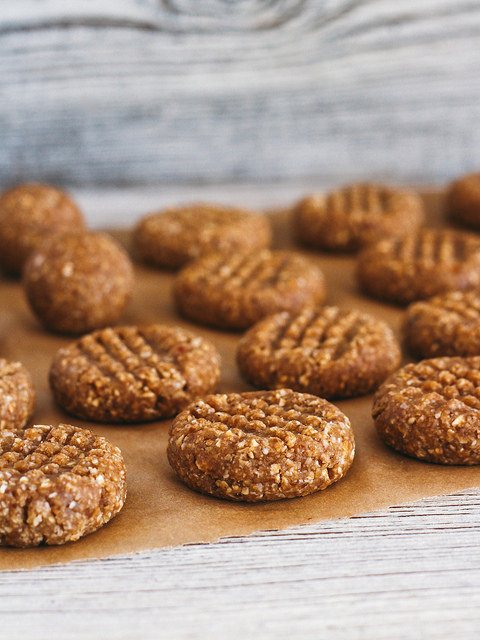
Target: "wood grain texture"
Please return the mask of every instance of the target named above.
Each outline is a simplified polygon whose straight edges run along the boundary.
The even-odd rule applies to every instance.
[[[421,182],[441,181],[480,165],[480,131],[477,125],[480,112],[480,3],[476,0],[357,0],[199,1],[191,0],[90,0],[80,3],[55,0],[3,1],[0,16],[0,185],[26,179],[42,179],[64,184],[165,184],[189,181],[279,180],[314,175],[327,182],[369,177]]]
[[[76,563],[33,571],[0,574],[1,638],[75,639],[222,638],[336,638],[348,640],[436,639],[477,640],[480,621],[480,493],[473,490],[376,513],[278,532],[268,532],[243,538],[229,538],[212,545],[194,545],[93,562]]]

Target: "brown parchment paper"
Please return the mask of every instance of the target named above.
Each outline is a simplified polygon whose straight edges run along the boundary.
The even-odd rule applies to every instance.
[[[64,422],[85,426],[109,439],[121,448],[126,461],[128,477],[128,497],[122,512],[101,530],[77,542],[59,547],[44,547],[23,550],[0,548],[0,570],[29,568],[81,559],[95,558],[187,543],[214,541],[224,536],[241,535],[260,530],[271,530],[333,518],[339,518],[479,485],[479,468],[443,467],[409,459],[386,448],[377,438],[370,415],[371,396],[336,403],[350,418],[354,428],[357,445],[356,459],[346,478],[324,491],[304,498],[255,505],[232,503],[197,494],[182,485],[170,471],[165,452],[170,421],[128,426],[98,425],[70,417],[54,406],[47,382],[47,375],[51,358],[58,348],[69,343],[72,339],[45,333],[27,307],[20,283],[4,279],[0,281],[0,356],[21,360],[32,373],[38,396],[34,422],[46,424]],[[171,298],[172,274],[138,266],[136,274],[136,291],[131,305],[119,324],[163,322],[185,326],[212,340],[221,353],[223,365],[220,391],[251,389],[240,377],[235,366],[235,349],[240,335],[202,328],[177,317]],[[365,298],[357,290],[354,275],[355,258],[306,252],[319,262],[326,275],[328,287],[327,302],[362,309],[384,319],[398,332],[403,310]],[[428,208],[429,224],[440,225],[443,219],[442,195],[428,192],[424,196]],[[273,216],[277,247],[290,245],[286,214],[278,213]]]

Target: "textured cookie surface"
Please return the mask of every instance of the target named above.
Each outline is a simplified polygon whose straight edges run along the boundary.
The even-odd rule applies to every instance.
[[[220,373],[220,358],[214,346],[206,340],[182,329],[160,325],[152,325],[144,328],[134,327],[107,328],[84,336],[70,345],[59,350],[53,360],[49,376],[50,385],[58,404],[68,412],[79,417],[101,422],[138,422],[170,417],[180,411],[191,401],[204,394],[213,392],[218,384]]]
[[[349,419],[336,407],[319,397],[285,390],[223,394],[208,396],[191,405],[175,419],[171,427],[167,452],[169,461],[176,474],[190,487],[198,491],[227,499],[253,502],[303,496],[325,488],[345,475],[354,458],[354,438]]]
[[[310,246],[330,250],[352,251],[385,237],[399,237],[411,232],[420,226],[424,217],[423,206],[420,197],[411,192],[368,183],[361,183],[347,186],[325,194],[318,194],[305,197],[293,209],[293,220],[296,233],[301,241]]]
[[[212,253],[186,266],[178,275],[175,282],[175,296],[177,305],[182,314],[196,321],[223,328],[242,329],[250,326],[266,315],[284,310],[297,311],[308,302],[323,302],[325,295],[324,277],[320,269],[311,261],[295,252],[264,250],[253,254],[237,254],[227,255],[219,253]]]
[[[480,228],[480,173],[474,173],[462,177],[452,183],[447,191],[446,200],[447,210],[451,218],[474,228]]]
[[[404,325],[405,341],[411,352],[421,357],[426,358],[440,356],[467,356],[480,355],[480,294],[474,290],[466,292],[452,292],[426,300],[411,304],[407,310]]]
[[[367,314],[352,310],[342,310],[337,307],[305,307],[298,315],[282,312],[265,318],[251,328],[240,341],[237,352],[237,362],[244,377],[256,386],[271,388],[289,388],[327,398],[362,395],[373,391],[400,363],[400,349],[391,329],[384,323]]]
[[[127,254],[115,240],[107,234],[95,232],[80,232],[57,235],[47,240],[29,256],[24,269],[24,285],[29,305],[45,327],[53,331],[72,334],[86,332],[115,322],[123,311],[132,294],[134,280],[132,264]]]
[[[119,449],[110,444],[107,440],[79,427],[61,424],[56,426],[36,425],[23,431],[0,433],[0,544],[21,547],[36,546],[42,543],[56,545],[77,540],[81,537],[96,530],[111,519],[122,508],[126,494],[126,478],[124,462]]]
[[[42,184],[22,184],[3,192],[0,196],[0,265],[4,270],[13,274],[20,274],[25,261],[32,251],[40,246],[44,239],[53,233],[82,229],[84,225],[83,216],[77,206],[67,194],[61,190],[51,186]]]
[[[30,374],[21,363],[8,361],[0,358],[0,431],[7,429],[14,430],[23,428],[33,413],[35,402],[35,394]]]
[[[473,235],[456,231],[425,229],[416,234],[393,240],[385,240],[369,247],[360,254],[357,271],[360,284],[367,293],[382,300],[403,304],[429,297],[452,290],[467,290],[480,286],[480,239]]]
[[[433,358],[408,365],[391,376],[376,392],[372,412],[377,432],[387,445],[410,456],[435,463],[468,465],[480,463],[480,357],[462,358],[458,357]]]
[[[271,243],[271,231],[268,219],[264,216],[240,209],[212,204],[193,204],[188,206],[171,209],[162,212],[151,214],[141,219],[134,229],[133,238],[134,249],[138,257],[151,265],[170,268],[179,267],[210,250],[229,252],[263,249]]]

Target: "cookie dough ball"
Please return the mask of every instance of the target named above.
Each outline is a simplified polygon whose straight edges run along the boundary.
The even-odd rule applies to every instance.
[[[474,173],[462,177],[452,183],[449,187],[446,198],[447,204],[447,212],[452,219],[476,229],[480,229],[480,173]]]
[[[296,234],[302,243],[315,248],[340,251],[353,251],[386,237],[398,237],[411,233],[420,226],[424,218],[423,203],[418,195],[405,190],[367,183],[362,183],[345,186],[325,194],[316,194],[303,198],[293,209],[293,221]]]
[[[429,359],[405,366],[385,381],[375,394],[372,412],[378,434],[387,445],[409,456],[434,463],[452,465],[467,465],[480,464],[480,356],[470,358],[450,357]]]
[[[243,377],[259,388],[288,388],[317,395],[324,398],[357,396],[366,394],[376,389],[381,382],[400,365],[401,351],[393,332],[387,324],[367,314],[354,310],[343,310],[337,307],[326,307],[322,308],[306,306],[297,315],[284,312],[268,316],[253,326],[240,340],[237,351],[237,362]]]
[[[112,237],[104,233],[88,232],[70,232],[62,235],[58,234],[45,241],[39,249],[32,253],[26,263],[24,271],[24,284],[28,301],[33,311],[47,329],[62,333],[78,334],[108,325],[116,321],[123,311],[132,294],[134,280],[132,264],[127,254]]]
[[[189,264],[181,270],[176,279],[174,287],[174,293],[178,309],[185,316],[201,323],[228,329],[243,329],[249,327],[261,318],[274,312],[286,310],[295,312],[308,303],[323,302],[325,295],[325,281],[322,271],[314,262],[296,252],[263,250],[255,253],[239,253],[235,254],[211,253]]]
[[[40,246],[44,239],[53,233],[83,229],[85,225],[81,211],[68,195],[63,191],[52,186],[41,184],[22,184],[3,192],[0,196],[0,267],[10,274],[19,275],[27,258],[32,251]]]
[[[35,394],[31,377],[29,373],[21,363],[0,359],[0,432],[7,429],[16,430],[23,428],[33,413],[35,402]]]
[[[253,251],[269,247],[271,240],[271,228],[267,217],[243,209],[211,204],[193,204],[151,214],[142,218],[136,226],[133,233],[133,244],[136,255],[145,262],[155,267],[177,268],[211,250],[226,252]]]
[[[105,439],[79,427],[65,424],[54,425],[35,425],[23,431],[0,432],[0,546],[33,547],[41,544],[58,545],[77,540],[101,527],[117,514],[123,506],[126,495],[126,469],[120,450]]]
[[[169,462],[175,472],[185,484],[196,491],[235,501],[259,502],[304,496],[326,488],[343,477],[351,466],[355,451],[354,435],[349,419],[335,406],[325,400],[312,395],[295,392],[289,389],[282,390],[210,395],[189,406],[172,423],[167,451]]]

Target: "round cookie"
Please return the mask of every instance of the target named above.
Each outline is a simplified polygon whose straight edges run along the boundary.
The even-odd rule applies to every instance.
[[[325,283],[323,273],[312,261],[294,252],[265,250],[251,254],[241,253],[228,255],[220,253],[211,253],[186,266],[177,276],[174,287],[174,294],[178,309],[183,315],[196,321],[221,328],[238,329],[247,328],[266,315],[279,311],[287,310],[295,312],[308,303],[323,302],[325,295]]]
[[[447,212],[452,219],[461,223],[472,227],[478,229],[480,228],[480,173],[473,173],[461,177],[450,185],[447,191],[446,198],[446,202]]]
[[[406,344],[411,352],[423,358],[430,358],[440,356],[467,356],[480,355],[480,294],[474,290],[466,292],[451,292],[427,300],[414,303],[407,308],[404,324],[404,334]]]
[[[105,439],[81,428],[64,424],[55,426],[35,425],[22,432],[0,432],[0,546],[30,547],[42,544],[57,545],[76,540],[98,529],[119,512],[124,503],[126,495],[126,479],[125,466],[120,450]]]
[[[104,233],[92,232],[72,232],[54,236],[45,241],[40,247],[30,255],[25,265],[23,277],[25,290],[31,309],[47,329],[58,332],[74,334],[88,331],[111,324],[118,319],[131,297],[134,283],[133,268],[127,253],[112,237]]]
[[[417,194],[405,190],[367,183],[360,183],[346,186],[324,194],[314,194],[306,197],[299,201],[293,210],[293,222],[296,235],[301,242],[311,247],[329,250],[354,251],[366,245],[386,237],[399,237],[412,232],[422,224],[424,217],[422,201]]]
[[[26,259],[34,249],[38,248],[45,238],[53,233],[83,229],[85,225],[82,213],[77,206],[65,192],[52,186],[41,184],[21,184],[7,190],[0,195],[0,265],[5,271],[16,275],[20,274]]]
[[[211,250],[232,253],[239,251],[255,251],[269,246],[271,241],[271,229],[267,217],[243,209],[211,204],[193,204],[151,214],[141,219],[136,226],[133,233],[133,244],[136,255],[145,262],[156,267],[177,268]]]
[[[407,365],[391,376],[376,392],[372,412],[377,432],[387,445],[412,457],[441,464],[460,465],[480,464],[480,356],[470,358],[450,357],[430,359]]]
[[[13,430],[17,430],[23,428],[33,413],[35,402],[35,393],[30,374],[20,362],[13,362],[0,358],[0,432],[6,429]]]
[[[174,420],[171,427],[167,454],[170,465],[183,482],[196,491],[231,500],[254,502],[302,496],[324,489],[344,476],[352,463],[355,449],[353,432],[348,418],[335,406],[315,396],[283,389],[274,391],[221,394],[206,397],[191,405]]]
[[[91,421],[119,423],[150,421],[173,416],[193,400],[216,389],[220,375],[220,355],[210,342],[183,329],[159,325],[152,325],[144,328],[133,327],[106,328],[81,337],[69,346],[59,350],[53,360],[49,374],[49,382],[57,403],[71,414]]]
[[[367,248],[360,254],[357,269],[357,275],[361,286],[365,292],[378,299],[399,304],[407,304],[416,300],[423,299],[451,290],[467,290],[480,286],[480,239],[471,234],[450,230],[423,229],[416,234],[399,239],[390,239],[381,241]]]
[[[352,310],[342,310],[337,307],[327,307],[321,308],[309,306],[303,308],[297,315],[284,312],[266,317],[250,329],[238,343],[237,360],[242,375],[255,386],[273,389],[287,387],[298,391],[310,393],[326,398],[364,395],[372,391],[400,365],[401,351],[392,331],[385,323],[367,314]]]

